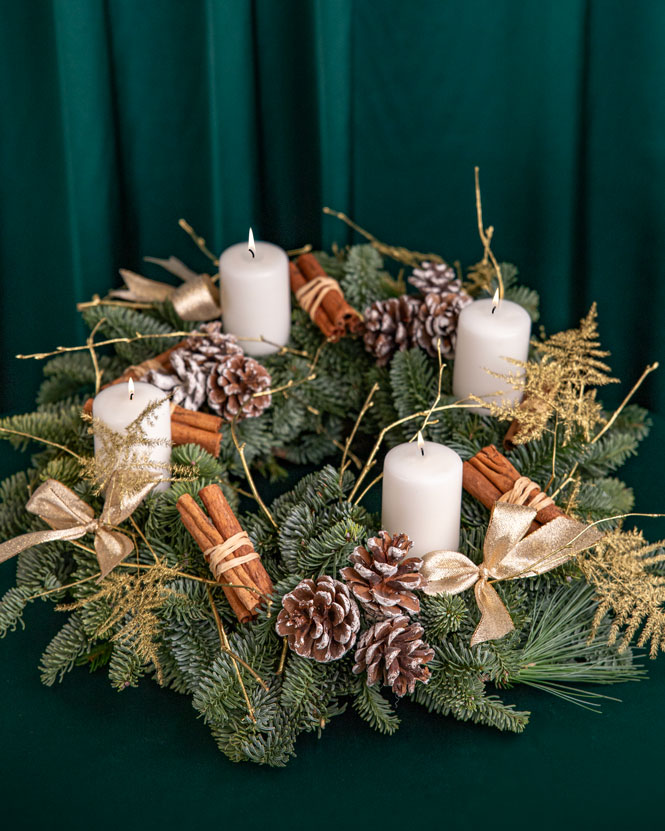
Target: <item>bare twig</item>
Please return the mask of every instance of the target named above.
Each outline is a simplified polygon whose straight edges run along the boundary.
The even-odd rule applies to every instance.
[[[495,229],[491,226],[484,230],[483,222],[481,196],[479,181],[479,166],[474,167],[476,203],[479,236],[484,248],[484,256],[483,261],[486,262],[488,255],[496,272],[499,289],[499,296],[502,300],[504,296],[504,286],[500,267],[491,249],[491,240]]]
[[[254,498],[269,520],[275,529],[279,528],[272,515],[260,496],[257,489],[245,457],[245,443],[240,444],[237,436],[235,424],[235,419],[230,422],[232,439],[240,457],[244,472]]]
[[[379,383],[374,383],[366,398],[364,403],[359,413],[352,429],[345,443],[342,458],[340,465],[339,482],[340,489],[342,487],[343,475],[344,475],[346,459],[350,452],[350,448],[360,424],[366,413],[373,405],[372,398],[379,388]]]

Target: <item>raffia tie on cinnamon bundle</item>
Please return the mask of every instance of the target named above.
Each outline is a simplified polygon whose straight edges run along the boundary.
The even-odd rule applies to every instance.
[[[171,412],[171,428],[173,445],[197,444],[213,456],[219,456],[222,436],[220,430],[223,420],[220,416],[186,409],[176,405],[172,405]],[[175,350],[183,347],[187,341],[181,341],[162,353],[139,364],[128,367],[120,377],[103,386],[102,389],[120,383],[127,382],[131,379],[135,381],[143,381],[151,370],[171,371],[170,356]],[[84,411],[91,415],[93,399],[89,398],[84,405]]]
[[[199,493],[208,514],[203,511],[190,494],[183,494],[176,503],[183,523],[201,549],[215,579],[222,584],[225,595],[233,611],[242,624],[255,617],[259,606],[265,603],[273,591],[273,584],[247,534],[241,527],[220,487],[214,484],[204,487]]]
[[[521,475],[508,459],[499,452],[495,446],[491,445],[483,448],[463,465],[463,488],[490,510],[497,501],[529,506],[538,511],[530,529],[531,532],[558,517],[567,515],[541,489],[536,483]]]
[[[291,288],[298,302],[326,337],[335,342],[341,339],[347,333],[358,334],[362,329],[362,316],[348,304],[338,282],[329,276],[313,254],[308,253],[300,256],[295,263],[290,262],[290,276]]]

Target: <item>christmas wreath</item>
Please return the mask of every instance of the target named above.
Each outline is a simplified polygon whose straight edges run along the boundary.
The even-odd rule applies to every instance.
[[[593,709],[603,697],[586,686],[636,680],[644,675],[632,647],[649,645],[652,657],[664,646],[663,547],[622,524],[633,507],[633,493],[614,474],[649,431],[647,412],[627,399],[615,413],[604,412],[596,388],[613,380],[598,341],[594,306],[577,328],[533,340],[529,357],[501,380],[518,388],[521,401],[493,403],[487,415],[453,397],[451,368],[459,314],[472,300],[500,292],[538,319],[538,295],[518,282],[515,266],[497,262],[483,230],[483,258],[464,273],[436,256],[388,246],[359,229],[370,241],[328,253],[294,252],[290,270],[295,303],[289,343],[264,356],[248,355],[242,341],[222,332],[215,281],[175,260],[155,261],[184,280],[180,288],[125,271],[126,288],[78,306],[91,333],[85,345],[29,356],[46,361],[35,412],[0,419],[0,436],[33,453],[28,468],[0,483],[0,561],[16,556],[16,583],[0,602],[1,633],[23,624],[26,607],[39,598],[53,603],[65,620],[40,659],[41,680],[51,686],[75,666],[106,667],[111,684],[121,692],[146,678],[191,697],[195,713],[205,719],[218,746],[230,760],[286,765],[302,731],[320,731],[350,704],[373,729],[392,734],[400,725],[396,704],[404,696],[439,714],[520,732],[530,717],[502,700],[499,691],[524,683]],[[385,529],[370,508],[384,450],[413,439],[418,431],[455,451],[465,463],[459,550],[413,554],[410,536]],[[173,445],[167,489],[158,490],[137,461],[137,444],[151,448],[148,425],[160,415],[149,405],[123,436],[100,423],[90,408],[90,396],[117,379],[150,382],[168,395]],[[283,493],[267,505],[262,493],[268,480],[279,486]],[[93,455],[93,435],[108,440],[111,453]],[[387,257],[409,271],[408,279],[383,266]],[[296,482],[293,463],[310,467]],[[184,223],[205,253],[205,243]]]

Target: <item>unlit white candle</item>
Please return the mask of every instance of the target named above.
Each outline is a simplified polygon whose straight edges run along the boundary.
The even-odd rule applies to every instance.
[[[162,479],[168,477],[168,467],[171,456],[171,419],[170,402],[156,386],[143,382],[134,382],[133,396],[128,384],[122,383],[110,386],[98,393],[93,402],[92,415],[106,424],[111,430],[122,434],[153,402],[162,401],[141,424],[148,440],[159,440],[160,444],[138,445],[134,457],[151,470],[150,462],[154,464],[154,471]],[[94,435],[94,447],[96,455],[104,452],[103,439],[98,435]],[[161,491],[169,487],[169,481],[162,481],[154,490]]]
[[[272,354],[288,342],[291,322],[291,306],[288,257],[283,249],[270,243],[261,241],[253,244],[254,257],[247,243],[238,243],[226,249],[221,255],[219,265],[223,327],[225,332],[236,335],[246,353],[253,356]],[[271,343],[256,342],[262,337]]]
[[[453,450],[441,444],[427,441],[423,443],[422,449],[414,442],[401,444],[390,450],[385,459],[383,468],[382,527],[392,534],[406,533],[414,543],[411,553],[418,557],[436,549],[457,550],[459,545],[460,521],[462,490],[462,460]]]
[[[521,375],[522,370],[507,359],[526,361],[528,357],[531,323],[530,316],[523,307],[511,301],[501,300],[492,314],[493,300],[483,299],[474,302],[463,308],[459,316],[453,375],[453,394],[462,400],[473,393],[488,402],[503,403],[519,402],[522,393],[503,380],[489,373]],[[486,414],[488,409],[480,406],[475,410]]]

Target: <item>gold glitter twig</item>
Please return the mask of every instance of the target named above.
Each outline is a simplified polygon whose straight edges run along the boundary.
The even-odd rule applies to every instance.
[[[101,318],[95,325],[91,331],[87,339],[87,346],[90,353],[95,375],[95,395],[99,392],[101,385],[102,374],[94,347],[94,337],[99,328],[106,320],[105,318]]]
[[[346,467],[346,459],[349,454],[351,445],[361,422],[368,411],[373,405],[372,398],[379,388],[379,384],[375,382],[366,398],[364,403],[357,417],[354,425],[345,443],[342,458],[340,465],[339,480],[339,487],[342,487],[343,478]]]
[[[649,374],[659,368],[659,362],[647,366],[637,381],[619,406],[615,411],[612,416],[604,426],[591,441],[593,445],[612,425],[638,389]]]
[[[219,259],[207,248],[205,239],[196,233],[192,226],[182,217],[178,222],[179,226],[187,233],[198,248],[215,266],[219,266]]]
[[[440,263],[444,262],[440,256],[432,253],[424,253],[410,250],[403,247],[392,246],[380,241],[373,235],[359,226],[345,214],[327,207],[323,207],[323,213],[338,218],[358,233],[368,239],[373,247],[381,253],[397,261],[413,267],[418,266],[424,261],[436,263]]]
[[[485,230],[483,224],[481,196],[479,181],[479,167],[475,165],[474,169],[477,217],[479,235],[484,247],[484,262],[486,262],[488,255],[496,272],[498,282],[500,299],[504,298],[504,286],[500,267],[491,249],[491,241],[494,230],[493,225]]]
[[[48,445],[67,452],[79,461],[84,459],[69,448],[65,446],[49,440],[24,432],[0,426],[0,432],[4,432],[10,434],[26,438]]]
[[[222,652],[230,655],[245,702],[250,720],[256,724],[256,718],[245,686],[241,675],[236,656],[230,650],[228,639],[224,630],[221,619],[215,605],[210,586],[207,589],[210,605],[213,613],[220,642],[220,648]]]
[[[235,418],[230,423],[232,439],[239,454],[245,475],[252,492],[253,496],[257,503],[266,515],[274,528],[278,530],[278,526],[269,510],[260,496],[257,489],[245,457],[245,443],[240,444],[237,435],[235,427]]]
[[[276,671],[276,675],[280,675],[283,673],[287,654],[288,640],[285,636],[283,642],[280,659],[277,670]]]
[[[464,404],[462,399],[451,404],[439,406],[435,408],[417,412],[404,417],[388,425],[381,430],[367,461],[349,496],[348,501],[352,501],[359,488],[373,464],[376,456],[386,434],[393,429],[414,419],[424,417],[430,412],[441,412],[446,410],[472,408],[477,404]]]
[[[101,298],[96,293],[91,300],[77,303],[76,307],[78,311],[82,311],[86,309],[101,306],[109,306],[134,309],[139,310],[153,308],[154,304],[146,302],[142,302],[115,300],[107,298]]]

